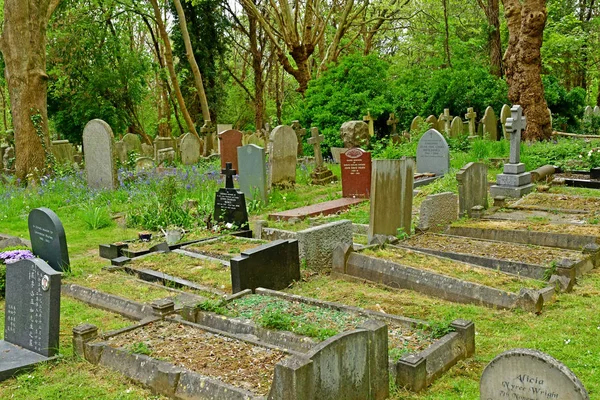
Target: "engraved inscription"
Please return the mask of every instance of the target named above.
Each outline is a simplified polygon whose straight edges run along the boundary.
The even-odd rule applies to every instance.
[[[217,192],[217,203],[220,208],[227,210],[235,210],[239,209],[239,204],[240,198],[238,194],[229,192]]]
[[[536,376],[531,376],[527,374],[519,374],[513,379],[509,381],[506,380],[501,382],[501,387],[497,388],[498,398],[521,400],[554,399],[561,399],[560,395],[554,391],[546,388],[544,384],[544,379]],[[491,397],[485,400],[495,400]]]
[[[55,234],[53,230],[38,226],[39,225],[32,225],[32,229],[31,232],[42,241],[46,243],[52,243],[52,242],[55,238]]]

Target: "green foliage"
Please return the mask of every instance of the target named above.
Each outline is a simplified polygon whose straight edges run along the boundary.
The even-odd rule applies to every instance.
[[[583,115],[585,104],[585,90],[579,87],[574,88],[569,91],[561,85],[557,78],[553,76],[543,76],[542,79],[544,86],[545,99],[553,115],[553,127],[558,130],[573,132],[579,130],[579,116]]]
[[[4,298],[5,297],[6,281],[6,265],[2,263],[0,263],[0,298]]]
[[[84,222],[87,228],[91,230],[96,230],[108,227],[112,225],[113,223],[109,210],[107,207],[92,206],[85,207],[80,214],[81,218]]]
[[[134,354],[148,355],[149,356],[152,352],[150,348],[146,343],[142,342],[138,342],[131,344],[129,347],[129,351]]]
[[[432,338],[439,339],[449,333],[454,332],[454,329],[449,323],[440,321],[435,321],[428,324],[427,331],[431,332],[430,333]]]
[[[220,299],[218,300],[211,299],[207,299],[197,304],[196,308],[203,311],[216,313],[222,315],[229,315],[230,313],[226,306],[226,302]]]

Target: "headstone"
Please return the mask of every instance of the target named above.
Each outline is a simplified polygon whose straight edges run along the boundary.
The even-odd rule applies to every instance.
[[[127,162],[127,152],[126,148],[125,143],[121,141],[114,142],[114,146],[117,158],[121,164],[123,164]]]
[[[236,293],[248,289],[254,290],[259,287],[276,290],[281,290],[286,288],[295,281],[300,280],[300,272],[298,242],[297,240],[276,240],[250,250],[243,251],[239,257],[235,257],[230,260],[232,285],[232,293]]]
[[[141,156],[144,157],[148,157],[152,158],[154,155],[154,149],[153,145],[142,143],[141,146]]]
[[[139,172],[145,170],[151,170],[155,168],[155,164],[153,159],[149,157],[140,157],[136,159],[136,164],[135,168],[136,172]]]
[[[449,147],[445,139],[439,132],[434,129],[429,129],[421,138],[417,147],[417,172],[422,173],[434,173],[439,176],[446,174],[448,172],[450,164],[449,155]]]
[[[390,236],[396,236],[399,229],[410,236],[411,230],[412,206],[414,174],[414,159],[403,157],[402,159],[386,160],[373,160],[370,198],[370,220],[368,234],[369,243],[379,235]]]
[[[448,109],[444,109],[444,113],[440,116],[439,121],[441,130],[442,128],[446,135],[450,134],[451,123],[453,118],[450,114],[450,110]]]
[[[347,151],[347,148],[345,148],[331,147],[330,149],[332,156],[333,162],[337,164],[341,163],[340,162],[340,155],[346,151]]]
[[[176,153],[177,149],[177,141],[175,138],[169,137],[156,137],[153,144],[154,146],[154,157],[157,161],[158,163],[158,153],[160,150],[167,149],[173,149]]]
[[[597,104],[593,109],[593,115],[596,116],[600,116],[600,108]]]
[[[396,117],[394,113],[390,113],[389,118],[386,122],[386,124],[392,128],[391,132],[391,136],[397,135],[397,127],[396,127],[399,121]]]
[[[497,119],[494,112],[492,108],[488,106],[485,111],[482,120],[484,136],[490,140],[494,141],[498,141]]]
[[[410,127],[410,132],[413,133],[422,129],[424,122],[423,118],[420,116],[416,116],[412,121]]]
[[[337,181],[337,177],[333,175],[333,174],[328,168],[324,166],[322,156],[320,143],[323,141],[324,137],[323,135],[319,135],[318,128],[312,126],[311,131],[311,136],[308,140],[308,143],[313,146],[314,153],[316,165],[315,170],[311,174],[312,183],[318,185],[324,185],[332,182]]]
[[[249,143],[249,145],[238,147],[238,162],[240,167],[239,178],[239,183],[240,189],[245,195],[248,200],[261,200],[265,205],[268,201],[267,190],[267,184],[265,154],[264,148]]]
[[[123,137],[122,141],[124,145],[126,155],[128,156],[130,152],[134,152],[138,154],[138,156],[141,155],[142,149],[142,144],[140,139],[138,135],[132,133],[128,133]]]
[[[463,133],[464,128],[462,119],[460,117],[456,116],[452,121],[450,129],[450,133],[449,135],[450,137],[455,138],[460,137]]]
[[[477,130],[476,121],[477,113],[475,113],[473,107],[468,107],[466,115],[465,113],[465,117],[468,121],[469,125],[469,137],[473,137],[477,136]]]
[[[218,223],[223,223],[239,230],[248,230],[248,215],[244,193],[234,188],[233,181],[233,176],[238,172],[232,168],[232,164],[228,162],[225,169],[220,172],[226,176],[226,184],[225,188],[220,188],[216,194],[214,212],[214,220]]]
[[[550,126],[552,129],[553,125],[553,118],[551,110],[548,107],[547,109],[548,113],[550,122]]]
[[[497,175],[497,184],[490,187],[490,193],[492,197],[501,196],[519,198],[533,190],[534,186],[531,182],[531,174],[525,171],[525,166],[520,160],[521,131],[526,128],[526,118],[522,114],[522,108],[518,105],[514,105],[511,109],[511,118],[507,118],[506,129],[510,136],[510,152],[509,163],[504,165],[504,173]]]
[[[219,143],[219,151],[221,155],[221,168],[225,169],[228,162],[232,164],[232,168],[239,171],[237,156],[237,148],[242,146],[242,139],[243,135],[241,131],[235,130],[229,130],[222,132],[218,135]]]
[[[484,370],[480,382],[480,399],[487,400],[519,399],[528,400],[556,399],[561,400],[590,400],[589,395],[581,382],[568,367],[547,354],[534,349],[512,349],[501,354],[492,360]]]
[[[7,147],[4,152],[2,161],[3,163],[3,167],[4,171],[9,171],[14,170],[15,154],[14,147]]]
[[[485,209],[488,209],[488,182],[487,177],[488,169],[486,164],[482,163],[471,162],[467,164],[457,173],[456,178],[458,182],[459,206],[459,216],[464,217],[466,216],[471,217],[471,211],[474,206],[481,206]]]
[[[507,119],[511,117],[511,111],[509,106],[505,104],[504,104],[501,110],[500,116],[500,120],[503,132],[503,135],[506,140],[510,140],[510,135],[507,133],[505,125]]]
[[[296,181],[297,145],[297,138],[295,132],[290,126],[281,125],[273,129],[269,138],[269,187],[274,186],[282,186],[286,187],[293,186]]]
[[[196,135],[192,133],[186,133],[182,138],[180,148],[181,158],[181,162],[185,165],[192,165],[197,164],[199,160],[202,152],[200,139]]]
[[[375,118],[371,116],[370,111],[368,111],[367,115],[363,117],[363,121],[367,123],[368,125],[368,130],[369,136],[373,137],[374,135],[374,124]]]
[[[33,254],[47,262],[53,268],[58,271],[68,271],[70,268],[70,264],[65,232],[62,224],[59,218],[52,210],[43,207],[34,209],[29,213],[28,220],[28,224],[32,250]]]
[[[371,153],[366,152],[359,148],[355,148],[347,150],[341,156],[342,195],[346,198],[369,198],[371,187]]]
[[[107,189],[112,190],[116,188],[117,184],[116,164],[114,157],[114,138],[112,130],[107,123],[99,119],[94,119],[85,126],[83,134],[83,144],[85,155],[85,168],[87,175],[87,182],[89,187],[93,189]]]
[[[258,132],[252,134],[247,138],[246,143],[248,145],[252,144],[264,148],[265,144],[265,143],[264,139],[260,136]]]
[[[344,148],[350,148],[364,146],[368,145],[370,140],[369,127],[365,122],[361,121],[350,121],[343,123],[340,129],[340,133],[342,140],[344,144]]]
[[[228,130],[232,130],[233,128],[233,124],[217,124],[217,134],[219,134]]]
[[[62,164],[67,164],[71,165],[74,161],[73,156],[73,147],[71,143],[67,140],[55,140],[57,141],[52,141],[51,150],[54,157],[57,163]]]
[[[451,191],[427,196],[421,204],[419,218],[419,222],[417,228],[422,231],[437,232],[443,232],[450,224],[458,219],[458,197],[453,193]]]
[[[165,148],[157,151],[157,155],[156,159],[159,166],[172,165],[174,164],[176,154],[174,149],[172,148]]]
[[[294,121],[293,121],[291,126],[294,130],[296,134],[298,143],[297,151],[297,155],[298,157],[302,157],[303,153],[303,141],[304,137],[306,134],[306,129],[301,127],[300,122],[296,120]]]
[[[42,260],[36,258],[23,260],[6,265],[6,283],[4,340],[0,340],[0,381],[5,380],[13,376],[18,372],[40,362],[46,361],[58,354],[59,342],[61,278],[61,273],[54,270]]]
[[[425,122],[429,125],[431,129],[436,129],[438,125],[438,119],[433,115],[431,115],[426,118]]]

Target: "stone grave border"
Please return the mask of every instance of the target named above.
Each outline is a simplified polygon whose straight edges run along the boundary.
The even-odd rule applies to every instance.
[[[459,253],[448,251],[435,250],[427,248],[407,245],[401,241],[393,247],[408,249],[431,255],[438,256],[455,260],[494,270],[498,270],[504,273],[523,276],[534,279],[540,280],[544,280],[544,275],[549,268],[541,265],[531,264],[491,258],[464,253]],[[595,260],[596,256],[587,256],[582,251],[583,257],[581,260],[577,261],[566,259],[555,260],[556,264],[556,275],[563,276],[573,280],[576,276],[580,276],[584,273],[589,271],[595,267]],[[432,235],[448,237],[452,237],[455,235],[428,233]],[[482,239],[476,238],[478,240],[489,242],[502,242],[497,240]],[[465,236],[454,236],[458,238],[465,238]]]
[[[549,207],[545,207],[533,205],[522,205],[521,203],[525,202],[526,196],[509,205],[505,207],[508,209],[516,210],[535,211],[543,211],[556,213],[573,214],[588,214],[593,211],[588,210],[572,209],[555,208]],[[558,197],[559,195],[549,195]]]
[[[538,313],[542,311],[544,301],[553,298],[557,286],[553,284],[543,289],[537,290],[522,288],[519,293],[513,293],[429,271],[407,266],[390,261],[360,254],[360,250],[355,251],[349,246],[338,246],[334,252],[333,275],[345,279],[361,281],[366,280],[394,288],[403,288],[450,301],[460,303],[480,305],[494,308],[507,309],[521,308],[527,311]],[[376,244],[365,248],[378,248]]]
[[[124,348],[113,348],[108,344],[107,339],[143,327],[148,324],[162,320],[172,323],[181,324],[215,334],[245,342],[257,347],[267,348],[288,354],[286,358],[276,364],[269,397],[276,400],[313,398],[315,394],[325,392],[330,396],[335,394],[335,390],[342,390],[347,386],[342,382],[335,386],[334,393],[328,392],[331,388],[317,379],[320,373],[327,365],[338,364],[348,351],[352,351],[358,341],[364,345],[369,360],[365,372],[368,382],[361,388],[369,392],[367,399],[387,398],[389,388],[389,372],[379,364],[387,363],[387,326],[377,321],[367,321],[356,329],[341,333],[319,344],[307,352],[299,352],[283,348],[243,335],[239,335],[186,321],[180,318],[162,318],[151,318],[128,327],[99,336],[97,327],[89,324],[83,324],[73,328],[73,345],[75,353],[95,365],[100,365],[117,371],[158,393],[177,398],[263,399],[266,398],[218,380],[148,356],[132,353]],[[97,338],[102,341],[93,343]]]

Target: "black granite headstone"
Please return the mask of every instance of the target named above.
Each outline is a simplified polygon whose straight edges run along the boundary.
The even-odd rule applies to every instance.
[[[226,187],[220,189],[216,194],[214,212],[214,220],[218,223],[232,224],[238,230],[246,230],[249,228],[248,221],[248,215],[246,205],[245,197],[244,193],[234,188],[232,176],[236,174],[236,170],[231,169],[231,163],[226,163],[226,169],[222,170],[222,174],[226,175]]]
[[[298,242],[297,240],[277,240],[243,252],[242,251],[241,256],[230,259],[232,286],[232,293],[236,293],[246,289],[250,289],[254,290],[259,287],[276,290],[280,290],[286,288],[295,280],[300,280],[300,272]]]
[[[59,341],[60,311],[61,273],[54,270],[43,260],[37,258],[18,261],[7,265],[6,272],[5,321],[4,340],[0,342],[0,380],[6,379],[22,369],[54,356],[58,353]]]
[[[37,208],[31,211],[28,218],[28,225],[33,255],[44,260],[53,268],[58,271],[68,271],[70,268],[70,264],[65,233],[62,223],[56,214],[50,209],[42,207],[43,208]]]

